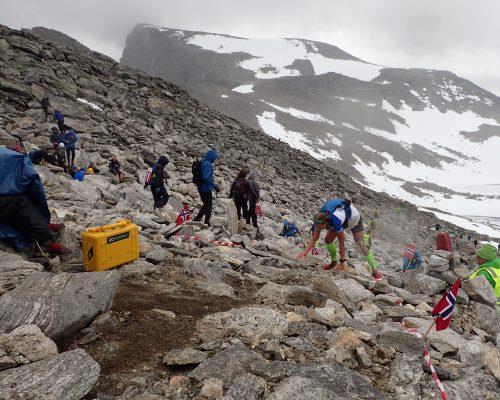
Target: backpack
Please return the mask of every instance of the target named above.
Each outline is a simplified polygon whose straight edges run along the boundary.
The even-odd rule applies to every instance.
[[[157,168],[157,166],[155,163],[152,167],[148,168],[146,177],[145,181],[145,185],[148,186],[148,185],[152,185],[153,182],[155,177],[155,173]]]
[[[199,186],[203,184],[202,171],[202,164],[197,157],[195,161],[192,162],[192,181],[195,185]]]
[[[234,194],[238,197],[246,197],[247,191],[247,184],[245,180],[237,180],[233,182],[233,190]]]

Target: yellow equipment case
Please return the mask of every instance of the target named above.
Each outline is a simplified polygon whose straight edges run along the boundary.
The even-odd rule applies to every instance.
[[[86,271],[101,271],[110,269],[137,259],[139,256],[138,227],[129,220],[121,220],[114,224],[98,227],[91,228],[82,233],[83,263]]]

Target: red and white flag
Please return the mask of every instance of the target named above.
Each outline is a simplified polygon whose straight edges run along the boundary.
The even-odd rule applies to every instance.
[[[461,282],[459,278],[451,288],[447,291],[436,305],[432,311],[432,315],[438,317],[435,319],[436,327],[436,331],[447,329],[451,321],[451,316],[454,308],[456,304],[456,299],[458,290],[461,286]]]

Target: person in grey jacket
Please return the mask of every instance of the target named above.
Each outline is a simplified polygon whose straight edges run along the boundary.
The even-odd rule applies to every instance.
[[[248,192],[249,210],[246,217],[246,223],[250,225],[250,220],[251,218],[253,227],[258,228],[257,220],[256,207],[259,203],[260,199],[260,188],[257,182],[255,181],[256,175],[255,171],[253,171],[248,174],[247,179]]]

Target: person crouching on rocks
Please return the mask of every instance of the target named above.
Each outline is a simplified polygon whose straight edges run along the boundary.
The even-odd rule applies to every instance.
[[[500,308],[500,258],[497,253],[497,249],[492,244],[486,244],[478,249],[476,253],[477,260],[479,267],[473,274],[469,276],[469,279],[474,279],[481,274],[485,277],[493,288],[497,298],[497,308]]]
[[[112,155],[112,157],[109,163],[108,167],[110,172],[119,179],[120,184],[123,180],[124,175],[121,171],[121,165],[119,161],[118,162],[117,157],[116,155]]]
[[[153,195],[154,203],[154,209],[161,209],[167,204],[169,199],[169,195],[165,186],[165,182],[169,177],[168,173],[165,169],[166,165],[170,162],[167,156],[161,155],[156,164],[153,165],[152,170],[152,174],[150,183],[151,191]]]
[[[314,217],[313,232],[312,236],[304,251],[297,256],[297,260],[305,258],[318,240],[323,229],[328,230],[325,239],[326,246],[331,258],[331,263],[324,266],[323,270],[330,270],[336,267],[338,262],[337,249],[334,243],[334,239],[338,238],[339,242],[340,262],[339,269],[344,269],[346,261],[345,235],[344,230],[349,227],[352,233],[356,244],[365,257],[365,259],[371,267],[372,275],[377,281],[382,278],[381,274],[378,269],[378,265],[372,253],[366,247],[364,243],[364,231],[362,219],[360,213],[349,200],[339,198],[335,198],[327,202]]]

